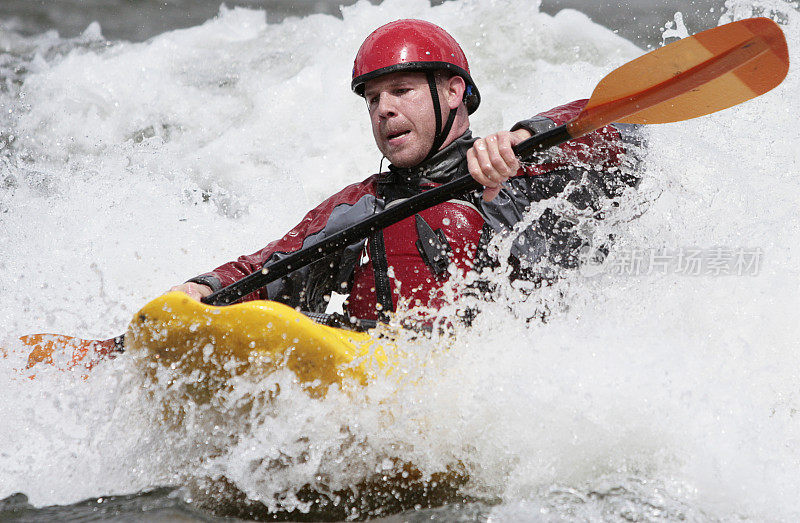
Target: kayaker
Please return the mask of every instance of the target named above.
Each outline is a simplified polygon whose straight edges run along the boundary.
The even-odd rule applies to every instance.
[[[616,196],[620,187],[635,181],[621,174],[628,146],[637,139],[632,126],[612,125],[562,146],[556,157],[522,168],[511,147],[534,134],[573,118],[585,104],[585,100],[569,103],[481,139],[471,136],[469,117],[479,106],[481,98],[462,49],[446,30],[423,20],[399,20],[380,27],[367,37],[355,57],[351,89],[365,100],[377,148],[390,163],[387,172],[378,173],[335,194],[308,213],[295,228],[252,255],[246,255],[172,288],[199,299],[260,269],[265,262],[273,261],[359,221],[395,202],[468,173],[486,189],[418,213],[332,255],[293,272],[245,298],[277,300],[305,311],[324,312],[333,301],[349,295],[344,312],[356,318],[381,319],[386,312],[395,310],[399,303],[437,307],[442,299],[440,288],[454,274],[491,262],[484,248],[493,234],[514,228],[531,204],[567,190],[566,200],[579,209],[599,211],[601,199]],[[513,266],[521,269],[546,258],[562,266],[575,265],[581,241],[575,238],[575,223],[547,210],[533,225],[523,230],[511,253]]]

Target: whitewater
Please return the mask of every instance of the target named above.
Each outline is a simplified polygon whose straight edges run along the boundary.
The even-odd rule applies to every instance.
[[[229,512],[242,496],[299,517],[311,507],[300,491],[307,485],[328,493],[354,487],[407,462],[432,483],[444,472],[457,477],[440,508],[403,508],[400,517],[505,521],[654,519],[792,521],[800,518],[800,326],[800,219],[797,212],[798,179],[800,14],[796,2],[728,0],[720,24],[756,15],[773,17],[786,33],[792,67],[780,87],[750,102],[701,119],[648,127],[648,149],[638,189],[626,192],[618,209],[594,234],[616,237],[608,258],[539,290],[503,285],[470,327],[451,337],[400,336],[409,356],[402,380],[382,378],[357,391],[332,389],[325,398],[311,397],[286,373],[238,380],[213,410],[180,403],[182,425],[166,423],[163,405],[182,402],[176,392],[145,380],[135,359],[124,355],[95,367],[86,377],[45,368],[24,371],[25,355],[13,351],[0,362],[0,519],[21,502],[27,509],[69,505],[38,515],[64,519],[84,499],[97,511],[108,496],[128,495],[134,508],[117,508],[123,516],[168,507],[191,519]],[[199,26],[167,32],[140,43],[107,40],[96,23],[75,39],[51,32],[28,36],[0,27],[0,347],[14,348],[16,337],[41,331],[102,340],[123,333],[135,311],[170,287],[279,238],[325,197],[379,170],[379,160],[362,100],[348,89],[353,57],[364,37],[383,23],[403,17],[423,18],[446,28],[463,46],[484,101],[471,119],[473,133],[484,135],[571,100],[588,97],[601,77],[644,51],[575,10],[548,16],[529,0],[468,0],[437,5],[421,0],[388,0],[376,7],[365,0],[342,9],[342,18],[320,14],[268,24],[264,11],[222,7],[217,17]],[[350,511],[348,517],[389,516],[393,508],[380,504]],[[534,205],[528,224],[545,209]],[[679,23],[668,36],[685,36]],[[500,253],[513,238],[493,245]]]

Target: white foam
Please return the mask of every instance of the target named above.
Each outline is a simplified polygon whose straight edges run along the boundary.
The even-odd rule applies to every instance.
[[[353,397],[333,391],[324,402],[307,397],[285,374],[275,377],[283,392],[268,414],[255,412],[245,421],[230,416],[194,432],[164,437],[130,362],[119,359],[93,371],[88,381],[44,371],[34,380],[12,380],[19,358],[0,361],[0,428],[0,498],[21,490],[38,506],[186,481],[195,475],[226,476],[250,496],[271,502],[273,494],[326,474],[334,488],[361,479],[393,458],[411,461],[427,474],[459,461],[471,475],[470,494],[502,500],[495,515],[502,520],[542,510],[574,515],[580,502],[564,502],[563,488],[579,497],[621,486],[641,514],[659,498],[667,514],[788,519],[798,516],[797,339],[799,226],[796,214],[798,81],[794,65],[786,82],[770,94],[719,115],[652,129],[644,181],[623,213],[645,212],[617,228],[617,251],[724,247],[761,248],[763,261],[757,276],[691,277],[674,273],[575,275],[525,302],[513,294],[486,309],[473,330],[460,333],[446,353],[438,354],[442,340],[407,342],[428,363],[408,368],[410,386],[395,391],[392,381],[379,381]],[[527,0],[447,2],[433,8],[424,0],[389,0],[376,7],[365,1],[343,9],[343,19],[320,15],[268,25],[261,11],[222,8],[220,16],[199,27],[169,32],[140,44],[101,42],[99,27],[70,42],[51,35],[11,38],[14,56],[29,69],[21,83],[0,94],[15,153],[0,165],[0,311],[5,341],[30,332],[48,331],[102,339],[121,333],[134,311],[167,287],[277,238],[327,195],[372,173],[379,166],[362,101],[348,90],[351,59],[363,37],[380,24],[399,17],[422,17],[445,26],[463,44],[484,99],[472,127],[480,135],[574,98],[587,97],[602,75],[638,54],[637,48],[573,10],[547,17]],[[310,448],[309,460],[273,469],[260,463],[281,454],[296,458]],[[790,46],[800,33],[796,11],[776,3],[786,16]],[[547,324],[518,318],[545,305],[553,311]],[[737,1],[730,10],[745,13],[751,4]],[[243,381],[232,397],[250,390]]]

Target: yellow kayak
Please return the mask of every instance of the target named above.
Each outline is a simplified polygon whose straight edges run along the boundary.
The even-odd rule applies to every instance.
[[[366,333],[356,332],[317,324],[293,308],[272,301],[253,301],[221,307],[203,304],[182,293],[172,292],[153,300],[134,315],[125,335],[125,352],[131,352],[170,369],[180,369],[186,374],[198,372],[197,381],[220,382],[245,371],[256,364],[262,372],[283,368],[293,371],[300,382],[307,384],[310,390],[323,394],[329,385],[350,380],[363,384],[376,372],[386,367],[388,342],[382,343]]]
[[[153,373],[161,366],[191,377],[206,391],[205,398],[232,376],[241,374],[256,365],[261,375],[282,368],[290,368],[309,391],[323,394],[331,384],[355,383],[364,384],[377,372],[385,372],[395,347],[388,338],[318,324],[293,308],[271,301],[253,301],[227,306],[206,305],[178,292],[172,292],[151,301],[135,314],[124,336],[124,351],[139,359]],[[28,369],[42,362],[65,370],[78,369],[88,371],[103,360],[114,357],[123,350],[122,337],[106,340],[85,340],[57,334],[34,334],[21,337],[20,341],[28,353]]]

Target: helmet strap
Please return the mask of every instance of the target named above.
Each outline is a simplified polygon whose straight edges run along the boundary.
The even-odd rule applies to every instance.
[[[449,134],[455,119],[457,109],[451,109],[443,129],[442,127],[441,106],[437,90],[435,75],[433,71],[428,71],[426,75],[433,103],[433,107],[435,115],[436,127],[436,132],[432,146],[428,154],[422,162],[429,160],[440,148]]]

